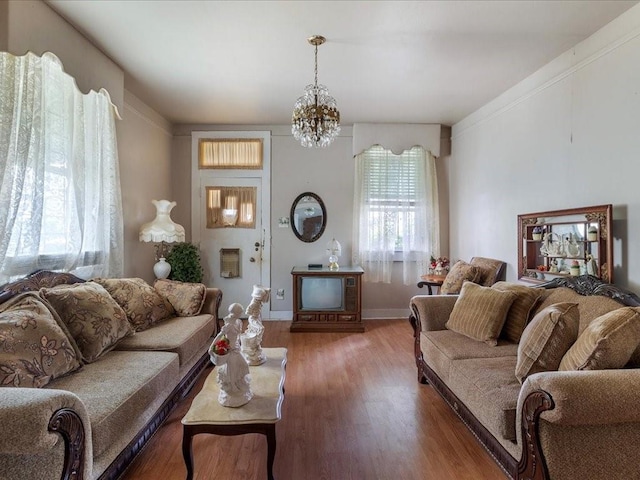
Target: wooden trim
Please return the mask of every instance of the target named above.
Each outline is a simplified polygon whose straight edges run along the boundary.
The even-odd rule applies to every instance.
[[[78,414],[74,410],[67,408],[63,408],[56,411],[50,419],[48,427],[49,431],[60,434],[63,438],[65,455],[61,480],[83,480],[85,461],[85,450],[84,445],[85,439],[83,422]]]
[[[548,471],[540,443],[538,423],[542,412],[553,409],[555,406],[552,398],[546,391],[538,390],[529,394],[524,402],[521,423],[523,447],[522,450],[522,455],[517,467],[517,478],[524,480],[545,480],[549,479]]]

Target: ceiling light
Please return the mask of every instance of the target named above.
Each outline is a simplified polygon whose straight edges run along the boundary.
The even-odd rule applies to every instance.
[[[325,147],[331,144],[340,131],[340,114],[337,109],[336,100],[330,95],[326,86],[317,84],[317,54],[318,46],[323,44],[326,39],[318,34],[307,39],[309,43],[315,47],[315,74],[314,83],[305,87],[304,95],[298,98],[295,104],[292,116],[292,135],[305,147]]]

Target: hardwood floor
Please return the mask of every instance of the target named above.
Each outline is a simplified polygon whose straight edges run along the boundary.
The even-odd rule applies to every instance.
[[[407,319],[365,321],[366,333],[290,333],[288,321],[265,322],[266,329],[263,346],[285,346],[289,348],[282,419],[277,425],[277,447],[273,476],[278,480],[411,480],[416,479],[455,480],[503,479],[507,478],[458,418],[430,386],[418,384],[412,350],[412,331]],[[194,480],[215,479],[266,479],[266,438],[260,434],[230,437],[198,434],[193,441],[195,469]],[[131,465],[122,478],[126,480],[182,479],[186,476],[181,450],[182,427],[180,422],[205,377],[213,370],[208,369],[186,399],[182,402]]]

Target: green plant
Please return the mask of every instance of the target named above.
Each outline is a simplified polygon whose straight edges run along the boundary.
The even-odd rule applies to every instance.
[[[203,270],[199,251],[198,247],[188,242],[174,244],[167,256],[166,260],[171,266],[171,271],[169,277],[172,280],[196,283],[202,282],[203,276]]]

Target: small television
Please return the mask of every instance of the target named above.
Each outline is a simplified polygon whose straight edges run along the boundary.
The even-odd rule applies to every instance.
[[[297,309],[301,312],[320,311],[337,312],[353,311],[357,309],[357,294],[356,277],[349,275],[297,275]]]
[[[299,276],[299,303],[298,308],[302,311],[319,311],[323,310],[336,311],[344,310],[344,278],[336,276]]]

